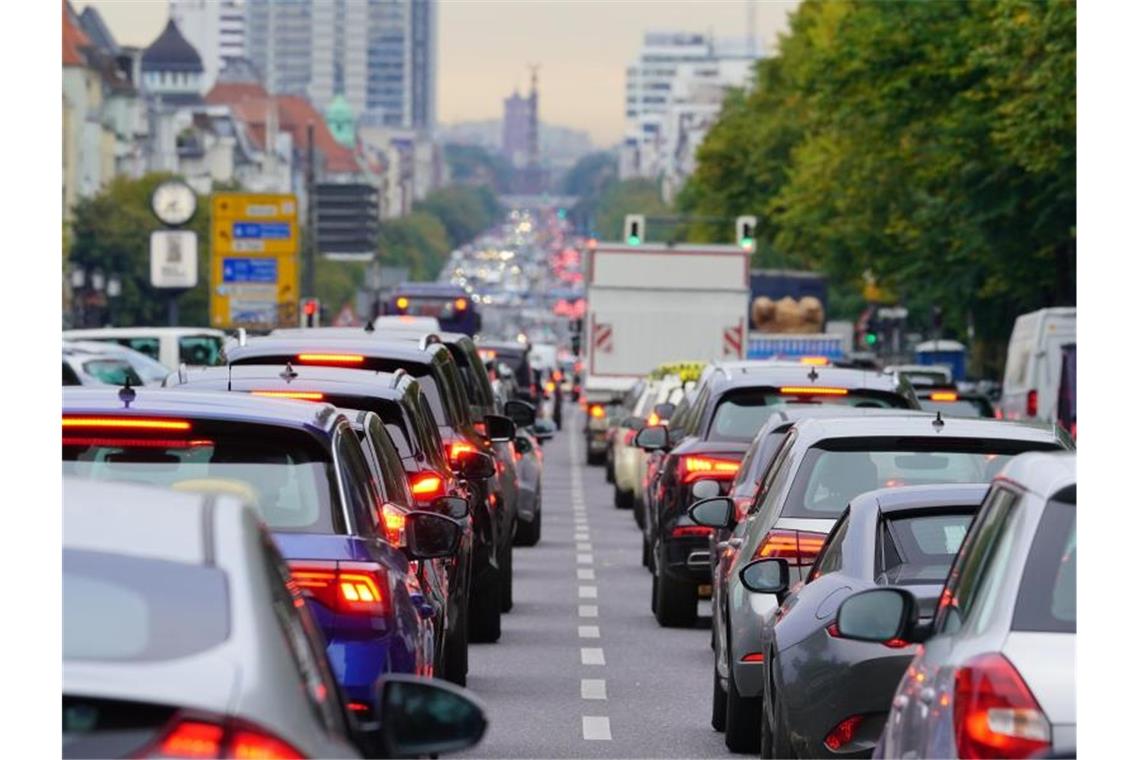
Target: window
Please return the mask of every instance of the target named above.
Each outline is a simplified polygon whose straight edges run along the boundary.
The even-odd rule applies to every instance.
[[[79,378],[70,365],[66,361],[62,361],[62,384],[65,386],[72,386],[81,385]]]
[[[929,514],[914,516],[885,517],[879,525],[875,570],[876,582],[882,585],[939,584],[944,582],[973,517],[972,510],[953,514]]]
[[[1015,607],[1012,625],[1013,630],[1070,633],[1076,633],[1076,574],[1077,566],[1076,513],[1075,504],[1053,499],[1046,505],[1031,545]]]
[[[157,338],[136,337],[132,338],[123,338],[113,341],[144,354],[157,361],[160,360],[160,340]]]
[[[808,577],[808,583],[822,576],[838,571],[842,569],[842,557],[843,545],[850,522],[849,513],[845,513],[833,529],[829,537]]]
[[[759,485],[749,514],[755,514],[770,504],[769,509],[775,509],[775,494],[782,492],[792,473],[792,459],[790,454],[797,436],[797,432],[793,429],[786,435],[779,451],[774,458],[771,465],[765,474]]]
[[[192,366],[197,365],[215,366],[223,363],[221,357],[223,346],[223,340],[219,337],[211,335],[199,335],[195,336],[183,336],[178,339],[180,361]]]
[[[103,383],[114,385],[124,385],[129,379],[131,386],[141,386],[143,382],[137,373],[124,360],[106,358],[104,359],[94,359],[83,362],[83,371]]]
[[[773,389],[746,388],[723,394],[714,412],[708,435],[709,441],[750,441],[759,430],[772,412],[784,406],[804,404],[819,405],[835,405],[880,408],[904,408],[908,405],[902,397],[892,394],[872,394],[852,391],[842,396],[825,396],[803,397],[784,395]]]
[[[385,498],[390,501],[402,506],[408,507],[414,503],[408,488],[406,475],[399,455],[394,447],[387,431],[377,416],[370,416],[368,434],[377,457]]]
[[[340,472],[349,509],[355,521],[357,535],[372,537],[377,535],[381,517],[378,510],[381,500],[359,443],[355,435],[350,429],[343,428],[337,432],[334,443]]]

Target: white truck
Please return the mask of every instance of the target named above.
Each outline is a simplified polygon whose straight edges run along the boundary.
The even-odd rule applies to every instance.
[[[587,257],[585,274],[587,307],[584,322],[585,377],[583,387],[587,411],[587,462],[601,465],[605,457],[610,410],[637,381],[662,363],[744,358],[747,348],[747,315],[749,296],[749,251],[730,245],[679,244],[671,246],[660,244],[625,245],[601,242]]]

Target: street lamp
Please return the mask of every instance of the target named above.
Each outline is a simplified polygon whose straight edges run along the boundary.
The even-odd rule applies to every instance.
[[[83,287],[85,282],[85,271],[81,268],[72,268],[70,280],[72,288],[77,290]]]
[[[121,295],[122,289],[121,281],[118,275],[111,275],[108,280],[106,286],[106,293],[109,298],[116,298]]]
[[[104,289],[106,279],[103,273],[96,269],[91,275],[92,289],[98,292],[102,292]]]

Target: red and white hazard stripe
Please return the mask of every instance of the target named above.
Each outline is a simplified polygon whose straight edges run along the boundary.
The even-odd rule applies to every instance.
[[[737,325],[725,329],[723,335],[723,355],[727,356],[742,357],[743,340],[743,325]]]
[[[596,323],[593,340],[595,350],[608,353],[611,353],[613,349],[612,334],[612,325],[607,323]]]

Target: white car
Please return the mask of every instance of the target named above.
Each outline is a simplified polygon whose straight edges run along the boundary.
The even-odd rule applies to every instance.
[[[668,376],[662,379],[647,381],[631,411],[633,426],[620,426],[613,439],[615,506],[626,509],[634,507],[635,501],[641,498],[648,454],[632,443],[640,427],[664,424],[668,422],[659,417],[654,410],[657,405],[664,403],[677,403],[683,394],[682,382],[678,376]]]
[[[1005,419],[1015,419],[1052,421],[1057,419],[1057,408],[1062,372],[1062,356],[1065,347],[1076,345],[1076,307],[1044,309],[1017,317],[1009,342],[1001,398],[997,408]]]
[[[65,340],[89,340],[115,343],[141,352],[162,363],[172,371],[177,370],[184,363],[190,366],[220,364],[222,351],[226,336],[223,331],[210,328],[178,327],[123,327],[111,328],[66,330],[63,334]]]
[[[161,385],[164,380],[171,372],[166,366],[144,354],[116,343],[98,341],[76,340],[70,341],[64,340],[64,351],[70,350],[73,355],[84,353],[123,361],[131,367],[145,385]]]

